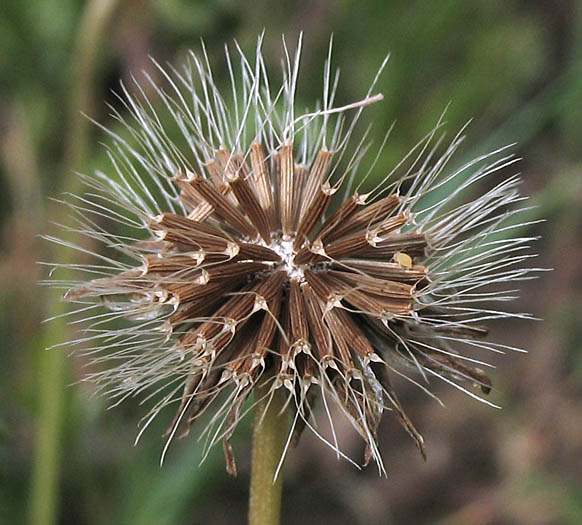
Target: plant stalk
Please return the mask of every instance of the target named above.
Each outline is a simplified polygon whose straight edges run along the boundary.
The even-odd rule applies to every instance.
[[[33,524],[51,525],[57,521],[63,433],[65,424],[67,397],[66,390],[68,371],[65,352],[61,348],[45,350],[59,342],[68,328],[66,318],[61,317],[45,326],[42,335],[42,347],[38,365],[39,369],[38,391],[39,409],[31,484],[29,511],[29,522]],[[77,194],[81,179],[72,172],[80,167],[85,158],[88,147],[89,120],[81,115],[81,111],[89,112],[94,98],[95,77],[104,40],[118,0],[90,0],[86,7],[81,20],[73,57],[71,100],[68,131],[65,140],[63,191]],[[60,298],[50,292],[48,317],[62,315],[66,310]],[[67,261],[70,257],[64,249],[60,259],[55,255],[60,248],[54,248],[49,259]],[[57,218],[70,213],[61,206],[60,214],[52,210],[58,222],[66,222]]]
[[[268,386],[264,383],[256,389],[257,404],[255,410],[253,433],[253,444],[249,506],[249,525],[277,525],[280,521],[282,488],[283,482],[281,471],[277,472],[282,456],[289,430],[288,418],[284,410],[285,398],[282,389],[275,390],[272,395],[268,395]]]

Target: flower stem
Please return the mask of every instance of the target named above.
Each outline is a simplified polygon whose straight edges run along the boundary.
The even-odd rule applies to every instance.
[[[58,521],[59,486],[67,399],[66,388],[69,373],[65,353],[61,348],[45,350],[61,341],[68,328],[67,319],[61,316],[67,311],[61,301],[52,294],[49,303],[48,317],[60,317],[45,327],[42,337],[42,348],[39,360],[38,400],[39,410],[34,457],[31,479],[29,510],[29,520],[31,524],[50,525]],[[92,0],[87,3],[80,25],[73,60],[71,113],[65,143],[63,192],[77,193],[82,180],[72,173],[74,169],[79,169],[86,155],[90,121],[82,115],[81,111],[89,112],[94,97],[93,88],[104,40],[118,0]],[[62,205],[60,215],[54,212],[51,217],[67,216],[70,212]],[[70,262],[66,249],[61,260]],[[58,260],[54,253],[48,260]],[[64,218],[55,222],[65,222]]]
[[[253,437],[253,445],[249,507],[249,525],[277,525],[280,521],[280,517],[282,486],[282,477],[281,472],[275,477],[282,455],[289,428],[288,419],[285,412],[281,413],[285,403],[285,399],[281,389],[274,390],[272,397],[267,394],[268,388],[264,383],[256,390],[256,396],[258,400],[255,410]]]

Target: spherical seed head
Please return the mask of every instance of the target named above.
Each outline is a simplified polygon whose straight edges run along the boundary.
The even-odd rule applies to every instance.
[[[483,340],[487,332],[481,321],[519,315],[492,308],[483,301],[508,300],[505,291],[483,291],[484,286],[522,279],[531,271],[521,268],[529,238],[512,238],[507,209],[520,200],[516,188],[520,180],[514,175],[470,201],[462,201],[463,191],[515,162],[502,148],[448,173],[445,166],[463,138],[458,134],[438,159],[432,144],[438,137],[441,121],[378,186],[364,194],[361,190],[368,174],[358,170],[364,148],[351,138],[365,106],[382,98],[372,95],[375,80],[362,102],[336,107],[329,55],[324,68],[321,109],[297,117],[294,100],[298,79],[301,39],[293,59],[284,44],[285,66],[281,89],[274,89],[263,60],[260,37],[254,57],[248,58],[237,48],[240,66],[238,77],[227,53],[235,102],[227,103],[216,86],[207,59],[192,53],[183,72],[165,73],[170,88],[153,87],[183,136],[171,140],[151,101],[123,90],[125,108],[132,119],[116,114],[135,139],[132,144],[110,131],[112,172],[85,178],[94,195],[69,202],[88,237],[104,242],[110,253],[93,255],[101,262],[74,266],[92,276],[67,286],[66,299],[81,305],[77,312],[92,325],[91,335],[75,341],[102,366],[104,356],[112,356],[110,367],[90,375],[99,388],[118,400],[152,390],[158,397],[143,428],[167,407],[176,411],[168,430],[168,441],[184,433],[205,410],[214,411],[207,428],[209,446],[224,438],[229,470],[236,469],[228,441],[244,412],[243,406],[259,383],[266,383],[269,395],[281,388],[288,397],[295,443],[305,426],[315,432],[313,405],[322,397],[348,419],[366,444],[365,463],[373,459],[383,471],[376,434],[383,413],[390,409],[424,454],[424,441],[403,410],[390,379],[403,376],[421,387],[438,378],[480,399],[473,387],[487,395],[492,383],[470,351],[476,349],[495,351],[509,347]],[[332,430],[336,415],[326,410]],[[104,306],[110,313],[91,313]]]

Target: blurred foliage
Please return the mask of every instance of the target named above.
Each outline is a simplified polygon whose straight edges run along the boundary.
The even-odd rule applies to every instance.
[[[0,3],[0,275],[0,360],[0,506],[2,523],[20,523],[26,520],[39,407],[39,378],[43,377],[41,321],[51,309],[45,292],[34,284],[47,275],[35,262],[47,258],[47,248],[35,235],[55,231],[47,222],[55,217],[47,198],[70,186],[75,175],[63,167],[71,115],[82,111],[112,127],[105,101],[123,111],[111,91],[144,69],[156,75],[148,56],[177,65],[203,38],[212,61],[222,64],[223,43],[236,38],[244,49],[253,45],[259,31],[266,30],[265,53],[275,68],[281,56],[280,33],[292,42],[300,30],[305,31],[299,103],[308,106],[321,92],[322,66],[331,32],[334,36],[334,64],[342,69],[337,101],[348,103],[362,97],[386,53],[392,53],[388,67],[377,87],[386,99],[368,109],[376,145],[392,122],[398,121],[377,166],[381,177],[432,127],[450,100],[448,128],[452,134],[473,116],[462,158],[517,140],[525,193],[535,195],[532,219],[544,217],[548,220],[531,231],[542,236],[539,265],[556,269],[538,281],[525,282],[521,300],[512,307],[546,319],[539,324],[502,323],[495,332],[507,342],[530,349],[530,354],[495,358],[495,401],[507,407],[501,414],[453,392],[437,389],[449,408],[442,409],[417,391],[405,389],[403,399],[426,437],[430,460],[424,465],[406,436],[388,419],[379,433],[390,477],[380,480],[372,467],[361,472],[340,461],[309,435],[289,458],[283,523],[540,523],[579,523],[582,519],[580,443],[582,363],[581,342],[582,178],[582,7],[574,1],[434,0],[430,2],[340,1],[297,2],[278,5],[262,0],[249,4],[226,0],[193,3],[185,0],[122,1],[98,47],[92,103],[87,107],[73,107],[73,52],[87,4],[76,0],[52,0],[30,3],[6,0]],[[240,475],[235,481],[226,475],[219,449],[199,468],[200,447],[193,435],[175,446],[163,468],[158,467],[164,421],[147,433],[137,447],[132,446],[142,409],[136,400],[107,412],[107,400],[92,397],[90,384],[69,388],[63,436],[60,487],[56,496],[60,523],[90,524],[111,523],[242,523],[246,514],[249,445],[248,430],[239,431],[234,444],[239,453]],[[109,169],[100,141],[107,140],[96,126],[81,170]],[[82,362],[68,360],[70,382],[80,379]],[[362,453],[348,432],[343,441],[355,458]],[[227,82],[226,71],[216,70],[218,82]],[[66,341],[67,333],[56,333],[53,338]]]

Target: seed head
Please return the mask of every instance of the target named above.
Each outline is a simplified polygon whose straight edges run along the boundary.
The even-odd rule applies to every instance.
[[[531,270],[521,268],[530,238],[513,236],[519,224],[507,222],[520,198],[515,174],[480,194],[481,183],[517,160],[503,148],[451,169],[447,165],[463,139],[460,133],[444,148],[440,122],[372,190],[362,190],[375,165],[364,174],[360,164],[368,147],[352,138],[364,108],[382,97],[373,93],[376,78],[361,102],[338,107],[334,105],[338,76],[331,73],[331,49],[324,68],[322,100],[313,111],[297,116],[296,100],[301,39],[293,59],[284,44],[283,81],[273,88],[261,51],[261,37],[252,60],[236,46],[237,70],[227,49],[226,62],[233,93],[219,92],[206,53],[190,55],[184,71],[159,69],[168,85],[164,90],[148,78],[170,119],[163,119],[138,84],[134,95],[122,86],[123,113],[112,109],[124,132],[109,132],[111,171],[84,177],[91,191],[68,202],[83,234],[106,245],[106,254],[77,246],[95,260],[73,267],[85,273],[79,281],[63,283],[66,299],[79,305],[77,312],[89,326],[76,342],[99,368],[87,377],[118,402],[137,394],[156,401],[142,428],[169,406],[175,413],[166,440],[185,433],[202,413],[210,413],[205,431],[210,446],[223,438],[229,472],[237,472],[229,440],[258,383],[269,397],[280,388],[288,398],[294,445],[305,426],[319,435],[313,405],[320,400],[331,427],[331,437],[319,436],[341,454],[334,429],[334,418],[342,412],[366,443],[365,464],[373,458],[383,471],[376,435],[383,413],[390,410],[425,455],[423,439],[406,414],[392,385],[392,377],[406,378],[427,392],[430,380],[440,379],[487,403],[475,390],[488,395],[492,383],[471,350],[500,351],[511,347],[484,340],[488,330],[480,323],[497,318],[526,316],[492,308],[491,302],[511,299],[510,293],[489,286],[524,279]]]

